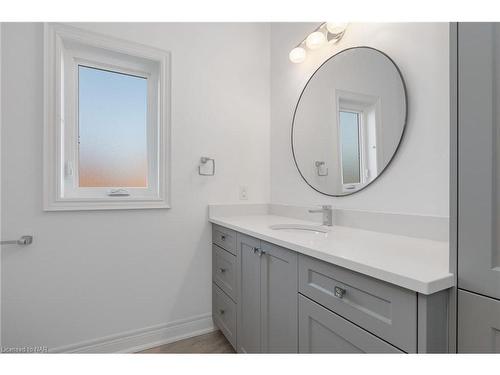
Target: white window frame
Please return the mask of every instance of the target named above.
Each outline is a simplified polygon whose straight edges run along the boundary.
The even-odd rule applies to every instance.
[[[375,127],[381,126],[381,102],[379,97],[336,89],[337,124],[338,140],[339,159],[342,187],[342,192],[350,192],[357,191],[372,180],[374,176],[368,176],[368,156],[369,152],[368,147],[368,114],[372,112],[375,117]],[[341,136],[340,112],[352,112],[358,114],[359,149],[360,157],[360,183],[343,183],[343,173]],[[376,129],[377,144],[381,143],[382,132],[378,129]],[[376,162],[378,165],[379,155],[382,148],[378,146],[376,151],[377,153]]]
[[[44,36],[44,105],[45,109],[44,144],[44,209],[48,211],[69,210],[170,208],[170,53],[150,47],[100,35],[64,25],[50,23],[45,25]],[[148,183],[146,188],[120,186],[106,187],[78,187],[78,73],[79,65],[147,78],[148,88],[147,143],[148,151]],[[111,190],[124,189],[128,195],[120,195],[110,196]]]
[[[365,135],[364,126],[365,121],[364,120],[365,115],[363,110],[359,108],[352,106],[340,106],[338,112],[338,130],[340,135],[342,131],[340,120],[340,113],[343,112],[353,113],[357,115],[358,121],[358,142],[359,164],[359,182],[355,183],[344,183],[343,172],[343,164],[342,145],[341,141],[342,137],[339,135],[339,152],[342,187],[344,192],[349,191],[356,190],[360,187],[364,185],[365,181],[365,163],[364,140]]]

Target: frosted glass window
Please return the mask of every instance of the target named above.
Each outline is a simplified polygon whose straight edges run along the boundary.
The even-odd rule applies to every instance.
[[[148,165],[147,135],[148,87],[146,78],[79,65],[78,70],[78,121],[79,143],[79,187],[147,187]]]
[[[359,114],[355,112],[344,111],[340,111],[341,150],[342,168],[342,178],[343,184],[347,184],[360,183],[360,150],[359,146],[360,142],[359,127]]]

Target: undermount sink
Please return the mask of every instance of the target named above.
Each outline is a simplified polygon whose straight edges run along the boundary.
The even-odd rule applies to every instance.
[[[326,234],[330,232],[330,230],[323,227],[324,226],[317,225],[295,224],[276,224],[274,225],[270,225],[269,228],[273,230],[285,230],[294,232],[298,231],[303,232],[310,232],[318,234]]]

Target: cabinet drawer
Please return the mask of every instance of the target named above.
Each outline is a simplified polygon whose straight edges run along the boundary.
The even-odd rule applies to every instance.
[[[212,295],[213,320],[215,324],[222,332],[235,349],[236,339],[236,304],[215,284],[213,284]]]
[[[221,248],[216,245],[212,245],[212,273],[213,281],[228,295],[235,301],[237,301],[236,284],[236,256]]]
[[[417,351],[417,298],[416,293],[399,287],[316,259],[301,255],[299,259],[299,291],[303,294],[327,308],[407,352],[413,353]]]
[[[400,350],[353,324],[345,319],[303,296],[299,294],[299,353],[402,353]]]
[[[213,224],[212,239],[213,243],[228,251],[234,255],[236,255],[236,232],[232,230]]]
[[[495,299],[458,289],[458,353],[500,353],[500,301]]]

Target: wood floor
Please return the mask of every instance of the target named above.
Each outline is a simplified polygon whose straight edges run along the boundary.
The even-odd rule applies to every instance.
[[[218,329],[217,331],[202,335],[190,338],[148,349],[138,353],[191,353],[195,354],[202,353],[235,353],[233,348],[221,332]]]

